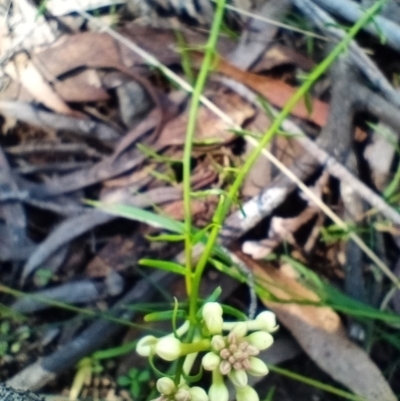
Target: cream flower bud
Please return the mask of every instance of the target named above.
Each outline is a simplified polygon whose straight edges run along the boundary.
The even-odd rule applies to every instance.
[[[245,387],[240,387],[236,388],[236,400],[239,401],[259,401],[259,397],[257,393],[252,387],[248,386],[243,386]]]
[[[165,337],[158,340],[155,349],[156,354],[161,358],[167,361],[173,361],[177,359],[181,354],[181,342],[174,337]]]
[[[217,316],[222,316],[223,312],[223,310],[221,306],[218,302],[208,302],[204,304],[202,311],[202,316],[205,320],[207,317],[207,315],[212,314],[219,315]]]
[[[219,334],[222,330],[223,320],[222,316],[223,312],[222,308],[220,304],[216,302],[207,302],[203,307],[202,312],[202,316],[205,322],[207,328],[210,334]]]
[[[229,399],[229,394],[228,390],[226,386],[223,382],[218,382],[220,383],[214,383],[210,386],[208,394],[209,398],[210,401],[228,401]]]
[[[225,348],[226,344],[224,337],[220,335],[216,335],[212,337],[211,342],[211,346],[214,351],[218,352]]]
[[[273,337],[269,333],[262,331],[259,331],[252,333],[246,337],[246,341],[247,340],[249,344],[254,346],[261,351],[266,349],[270,347],[273,343]]]
[[[226,360],[222,360],[219,367],[219,370],[222,375],[226,375],[231,371],[232,367],[231,363],[230,362]]]
[[[158,379],[156,385],[158,392],[162,394],[167,396],[172,394],[172,393],[176,391],[176,386],[174,382],[171,378],[165,377],[161,377],[163,378]]]
[[[136,346],[136,352],[141,356],[146,357],[150,356],[154,349],[156,344],[157,344],[158,340],[157,338],[151,335],[147,335],[139,340]]]
[[[237,338],[241,338],[245,336],[247,333],[248,328],[247,327],[247,323],[245,322],[238,322],[232,329],[230,333],[236,335]]]
[[[189,389],[181,388],[175,393],[174,398],[174,400],[177,401],[191,401],[191,396],[189,391],[187,390]]]
[[[211,371],[215,370],[218,366],[221,360],[221,359],[218,355],[213,352],[209,352],[203,356],[202,360],[202,364],[205,370],[210,371]]]
[[[257,315],[255,321],[260,322],[260,326],[259,330],[263,330],[271,333],[277,330],[278,326],[276,322],[276,317],[274,313],[270,311],[264,311]]]
[[[236,388],[237,387],[242,387],[246,386],[248,382],[248,378],[246,373],[245,371],[241,369],[242,370],[231,370],[231,371],[228,375],[229,378]]]
[[[208,401],[208,396],[204,389],[200,387],[195,386],[191,388],[190,387],[189,392],[191,397],[191,401]]]
[[[250,367],[247,371],[250,375],[258,377],[261,377],[267,375],[269,371],[267,366],[261,359],[254,357],[249,357]]]

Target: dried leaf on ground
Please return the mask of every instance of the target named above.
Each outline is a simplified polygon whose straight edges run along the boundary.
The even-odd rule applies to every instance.
[[[278,79],[257,75],[237,68],[222,58],[219,58],[214,67],[216,71],[220,72],[237,81],[247,86],[254,91],[265,97],[269,102],[278,107],[284,107],[287,102],[297,90],[295,88]],[[308,120],[319,126],[324,126],[327,120],[329,109],[327,104],[317,99],[312,99],[311,104],[311,110],[308,110],[305,101],[300,102],[292,109],[292,114],[300,118]]]
[[[329,307],[321,307],[297,304],[295,300],[302,301],[319,302],[319,298],[315,293],[305,287],[293,278],[276,269],[269,264],[255,261],[240,253],[236,254],[251,268],[260,284],[269,292],[276,297],[285,301],[293,301],[293,303],[280,303],[261,297],[262,302],[276,314],[280,322],[286,326],[304,350],[317,365],[337,381],[347,387],[356,394],[361,396],[370,401],[382,400],[393,401],[397,399],[379,369],[364,350],[347,338],[345,330],[337,313]]]
[[[254,74],[263,71],[270,70],[273,68],[278,67],[284,65],[294,65],[306,71],[310,70],[316,65],[313,61],[291,48],[280,44],[274,44],[268,48],[264,55],[256,64],[251,70]]]
[[[198,143],[208,145],[222,145],[233,140],[236,136],[230,129],[229,125],[223,121],[207,108],[202,106],[199,111],[197,129],[195,140]],[[253,108],[239,96],[233,93],[223,92],[210,97],[210,99],[239,125],[242,125],[245,121],[253,116],[254,112]],[[165,146],[178,145],[182,146],[185,142],[188,119],[188,114],[185,112],[168,123],[166,125],[159,137],[157,143],[160,147]]]
[[[20,54],[15,57],[13,62],[7,65],[6,70],[13,79],[20,82],[28,92],[32,95],[34,99],[43,104],[50,109],[62,114],[76,116],[80,114],[73,110],[72,110],[58,94],[54,90],[44,78],[29,58],[24,54]]]
[[[124,271],[129,265],[133,265],[135,263],[134,256],[138,254],[137,242],[129,238],[123,238],[121,235],[117,235],[110,240],[87,265],[85,270],[88,277],[97,278],[105,277],[114,271]]]

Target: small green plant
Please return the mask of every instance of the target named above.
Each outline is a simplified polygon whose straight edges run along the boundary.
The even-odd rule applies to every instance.
[[[127,387],[134,400],[139,400],[137,399],[143,398],[143,386],[149,386],[151,377],[151,374],[149,370],[145,370],[141,371],[137,368],[133,368],[128,371],[127,375],[120,376],[118,379],[118,384],[122,387]]]
[[[4,356],[8,354],[16,354],[20,351],[23,346],[25,342],[31,335],[31,331],[27,325],[23,325],[14,330],[9,320],[5,320],[0,323],[0,356]]]
[[[277,330],[275,315],[269,311],[261,312],[254,320],[236,321],[227,321],[223,319],[224,307],[217,302],[206,302],[200,310],[196,325],[190,325],[188,320],[171,333],[160,338],[150,335],[144,337],[138,342],[136,350],[141,356],[148,357],[151,365],[162,376],[157,382],[157,389],[160,394],[158,401],[174,400],[205,401],[219,401],[228,399],[228,389],[225,382],[226,377],[230,380],[234,387],[237,401],[258,401],[258,396],[254,389],[248,385],[248,374],[259,377],[268,374],[268,369],[265,363],[257,357],[259,353],[272,345],[273,339],[271,333]],[[191,387],[188,383],[198,381],[202,375],[202,369],[198,374],[190,376],[192,367],[199,353],[202,353],[201,365],[203,370],[211,372],[212,382],[207,395],[203,388],[196,386]],[[173,370],[176,374],[170,375],[160,372],[154,363],[154,355],[166,361],[171,362],[179,361],[175,365]],[[231,308],[225,308],[226,312],[235,313]]]
[[[199,295],[200,284],[206,267],[210,262],[216,266],[226,254],[217,243],[218,236],[231,206],[239,203],[239,190],[250,169],[269,141],[281,130],[281,126],[297,103],[305,99],[314,83],[324,74],[337,57],[341,55],[358,32],[379,10],[386,0],[377,1],[347,33],[331,52],[306,78],[298,90],[287,103],[268,129],[259,139],[259,143],[240,168],[236,170],[233,182],[219,193],[219,201],[212,221],[200,231],[192,225],[192,208],[193,192],[191,188],[192,156],[199,105],[208,74],[214,60],[216,45],[222,22],[225,0],[218,0],[212,27],[201,67],[192,93],[184,152],[182,163],[183,173],[184,223],[136,208],[119,205],[103,205],[91,202],[106,211],[162,228],[170,232],[162,235],[157,239],[184,242],[185,258],[184,265],[174,262],[146,259],[142,264],[182,275],[185,279],[188,304],[183,307],[177,303],[174,309],[147,315],[145,321],[160,320],[172,320],[171,333],[161,337],[148,335],[139,340],[136,349],[141,356],[148,358],[150,365],[159,377],[156,386],[159,395],[156,401],[225,401],[229,399],[227,379],[233,384],[237,401],[258,401],[259,397],[256,391],[248,385],[248,375],[263,376],[269,372],[264,362],[257,357],[260,351],[272,346],[273,340],[271,333],[277,329],[274,313],[264,310],[254,319],[247,319],[238,310],[217,303],[219,292],[215,290],[204,302]],[[206,371],[211,373],[211,384],[207,393],[204,388],[194,384],[202,384],[201,380]],[[200,371],[194,375],[192,371],[201,357]],[[197,259],[192,255],[199,244],[202,250]],[[258,212],[253,210],[242,210],[246,215]],[[231,319],[224,319],[229,314]]]
[[[52,279],[54,275],[54,274],[50,269],[42,268],[38,269],[35,273],[34,280],[35,284],[39,287],[43,287],[47,285]]]

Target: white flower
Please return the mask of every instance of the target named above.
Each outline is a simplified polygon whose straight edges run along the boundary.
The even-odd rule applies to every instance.
[[[186,384],[182,384],[177,387],[171,378],[164,377],[157,380],[156,386],[161,395],[161,396],[152,401],[208,401],[208,396],[204,389],[195,386],[191,388]]]
[[[165,337],[160,339],[159,339],[156,345],[155,350],[156,354],[163,359],[167,361],[173,361],[181,356],[181,342],[174,337]]]
[[[223,320],[222,316],[223,312],[222,308],[220,304],[216,302],[208,302],[203,306],[202,311],[202,316],[204,320],[206,326],[210,334],[219,334],[222,330]]]
[[[266,375],[268,373],[268,369],[264,362],[257,358],[255,358],[261,350],[268,348],[273,342],[273,337],[268,333],[264,331],[258,331],[245,336],[240,336],[246,333],[246,328],[241,323],[234,327],[228,336],[224,337],[220,335],[213,336],[211,340],[211,347],[212,351],[207,353],[203,358],[202,363],[205,370],[213,371],[218,371],[223,376],[228,375],[233,383],[238,387],[247,385],[247,373],[259,377]]]
[[[173,380],[167,377],[163,377],[159,379],[158,378],[156,385],[157,390],[162,394],[168,396],[172,394],[176,391],[176,386]]]
[[[239,401],[259,401],[259,397],[257,393],[252,387],[248,386],[243,386],[245,387],[240,387],[236,388],[236,400]]]
[[[216,353],[212,352],[209,352],[203,356],[202,360],[202,364],[205,370],[210,371],[212,371],[216,369],[221,361],[221,359]]]
[[[157,338],[151,335],[147,335],[139,340],[136,346],[136,352],[141,356],[146,357],[150,356],[153,352],[158,340]]]
[[[273,337],[269,333],[262,331],[258,331],[250,334],[246,337],[245,338],[249,344],[255,347],[259,350],[264,350],[270,347],[273,343]]]

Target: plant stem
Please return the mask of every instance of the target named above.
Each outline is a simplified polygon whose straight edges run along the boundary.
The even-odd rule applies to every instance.
[[[193,281],[193,297],[197,299],[201,280],[204,269],[215,245],[223,222],[238,192],[243,181],[253,164],[269,141],[271,140],[297,103],[306,95],[313,85],[329,67],[334,61],[346,48],[350,42],[362,28],[365,25],[369,22],[387,0],[379,0],[373,6],[366,10],[365,14],[358,20],[348,32],[346,36],[340,41],[323,61],[312,71],[307,79],[289,100],[273,122],[270,127],[263,135],[258,145],[249,156],[240,170],[225,199],[219,203],[213,219],[215,224],[210,234],[204,250],[197,264]]]
[[[207,43],[204,58],[196,83],[191,99],[190,109],[184,149],[183,162],[183,190],[184,208],[185,230],[185,247],[186,287],[187,293],[190,299],[190,309],[189,316],[192,323],[196,321],[197,303],[198,295],[196,292],[192,298],[193,285],[192,266],[192,250],[193,246],[192,239],[191,195],[191,156],[195,133],[200,99],[212,63],[219,32],[223,17],[225,0],[218,0],[210,35]]]

